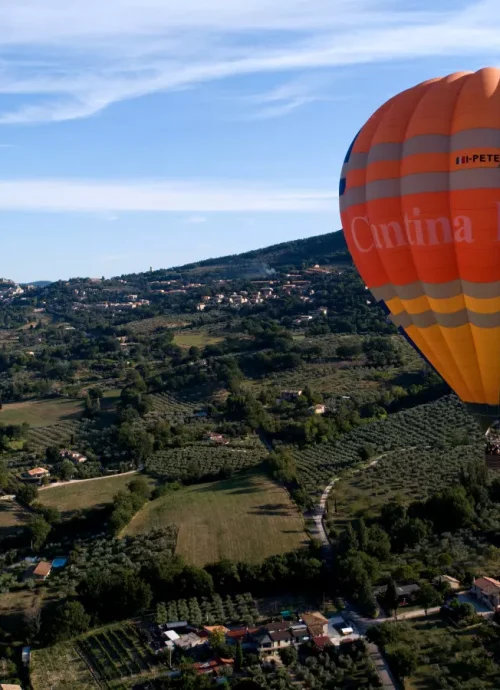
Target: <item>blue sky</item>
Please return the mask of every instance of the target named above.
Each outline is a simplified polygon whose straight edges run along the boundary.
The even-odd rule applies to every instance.
[[[355,133],[378,106],[395,93],[427,78],[465,69],[471,70],[500,63],[500,15],[496,0],[184,0],[3,0],[0,7],[0,275],[19,281],[116,274],[170,266],[339,229],[337,182],[343,156]]]

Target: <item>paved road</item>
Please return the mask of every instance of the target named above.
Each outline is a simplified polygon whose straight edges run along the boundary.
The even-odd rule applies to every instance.
[[[374,643],[368,643],[368,651],[377,671],[384,690],[396,690],[397,686],[391,671],[380,650]]]
[[[63,486],[72,485],[78,483],[96,481],[106,479],[113,477],[124,476],[136,474],[140,471],[138,470],[132,470],[127,472],[111,475],[102,476],[93,478],[74,480],[55,482],[46,486],[40,486],[39,491],[50,489],[59,486]]]

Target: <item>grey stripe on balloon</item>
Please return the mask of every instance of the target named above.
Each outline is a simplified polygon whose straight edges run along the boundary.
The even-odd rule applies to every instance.
[[[455,328],[469,324],[473,325],[480,328],[491,328],[500,327],[500,312],[491,313],[489,314],[474,312],[464,309],[456,312],[448,313],[442,313],[429,310],[418,314],[410,314],[405,311],[389,316],[396,326],[406,329],[413,325],[419,328],[428,328],[437,325],[447,328]]]
[[[423,154],[433,154],[454,153],[465,149],[480,148],[500,149],[500,129],[492,128],[474,128],[457,132],[451,135],[437,134],[426,134],[414,136],[402,142],[387,142],[376,144],[367,152],[352,152],[348,162],[343,164],[342,177],[349,171],[364,168],[371,163],[382,161],[400,160],[412,155]]]
[[[489,167],[455,170],[448,172],[428,172],[411,174],[403,177],[375,180],[367,184],[346,189],[345,193],[340,198],[340,207],[341,213],[351,206],[371,201],[408,195],[437,192],[460,191],[471,189],[500,189],[500,168],[494,167]]]
[[[418,281],[405,285],[400,286],[387,283],[383,286],[370,288],[373,295],[377,301],[382,300],[386,302],[391,299],[399,297],[404,300],[410,300],[425,296],[435,299],[446,299],[455,297],[461,294],[472,298],[483,299],[488,299],[500,297],[500,281],[478,283],[458,279],[444,283],[427,283]]]

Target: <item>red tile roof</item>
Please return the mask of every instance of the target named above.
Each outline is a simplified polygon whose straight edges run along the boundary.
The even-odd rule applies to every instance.
[[[51,563],[44,561],[40,561],[40,562],[33,571],[35,575],[39,576],[44,577],[48,576],[51,571],[52,567]]]
[[[323,636],[318,636],[313,638],[313,642],[315,643],[317,647],[322,648],[326,646],[331,644],[329,637],[322,635]]]
[[[473,584],[485,593],[487,594],[500,593],[500,582],[492,578],[486,577],[475,579]]]

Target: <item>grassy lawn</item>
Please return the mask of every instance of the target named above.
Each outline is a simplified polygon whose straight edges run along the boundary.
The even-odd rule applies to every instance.
[[[29,516],[29,513],[25,510],[15,501],[4,501],[0,501],[0,536],[4,537],[8,534],[13,532],[18,529],[26,523]]]
[[[221,341],[223,337],[212,335],[204,331],[183,331],[175,334],[174,339],[174,343],[179,346],[187,348],[194,346],[201,348],[209,344],[214,344]]]
[[[92,508],[101,507],[111,502],[118,491],[124,490],[129,482],[133,479],[134,475],[128,474],[86,481],[78,482],[71,482],[65,485],[44,488],[40,490],[38,501],[44,505],[58,508],[66,518],[74,511]],[[150,480],[152,485],[154,480]]]
[[[225,557],[237,561],[259,562],[269,556],[295,549],[308,542],[301,517],[283,489],[263,476],[253,473],[249,473],[223,481],[190,486],[168,494],[146,505],[133,519],[123,534],[136,535],[156,527],[176,523],[179,527],[177,550],[190,564],[202,565]]]
[[[18,403],[5,404],[0,412],[0,422],[6,424],[21,424],[25,422],[32,426],[48,426],[64,420],[74,420],[79,418],[83,410],[83,404],[81,400],[62,398],[42,400],[35,400]]]

